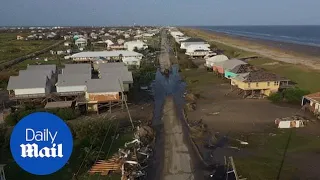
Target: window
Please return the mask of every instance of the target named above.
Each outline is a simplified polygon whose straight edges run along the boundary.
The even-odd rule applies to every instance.
[[[274,86],[278,86],[279,84],[278,80],[277,82],[276,80],[274,83]]]
[[[270,82],[267,82],[267,86],[270,86]]]
[[[248,83],[248,87],[250,88],[250,83]]]
[[[259,87],[259,83],[256,83],[256,87]]]

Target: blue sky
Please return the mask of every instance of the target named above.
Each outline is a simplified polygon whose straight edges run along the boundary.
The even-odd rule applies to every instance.
[[[320,15],[319,10],[320,4],[320,0],[2,0],[0,8],[0,26],[9,26],[62,25],[95,25],[99,26],[112,25],[131,25],[134,23],[141,25],[320,25]]]

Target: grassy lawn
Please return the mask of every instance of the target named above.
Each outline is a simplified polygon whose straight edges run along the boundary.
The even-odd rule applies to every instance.
[[[18,57],[26,55],[35,51],[40,50],[53,44],[59,41],[51,40],[32,40],[28,41],[22,40],[16,40],[16,37],[17,33],[0,33],[0,63],[9,60],[11,60]]]
[[[289,143],[287,154],[284,163],[281,174],[281,179],[292,179],[296,175],[297,169],[290,161],[290,156],[301,153],[320,153],[320,141],[313,136],[299,133],[295,129],[279,130],[281,129],[273,129],[268,132],[264,133],[257,133],[248,135],[246,140],[250,144],[246,147],[242,147],[243,151],[247,151],[251,154],[246,157],[239,157],[235,158],[235,161],[238,172],[245,177],[249,179],[260,180],[265,180],[276,179],[280,168],[281,162],[283,158],[285,148],[289,138],[290,132],[292,130],[291,139]]]
[[[182,70],[181,75],[184,79],[187,84],[188,84],[187,89],[191,91],[196,94],[200,93],[203,91],[204,87],[208,86],[208,84],[215,84],[224,83],[225,81],[225,80],[214,75],[213,72],[207,72],[206,70],[202,69],[189,69],[187,70]]]
[[[6,178],[12,180],[26,179],[39,180],[58,180],[56,179],[63,180],[71,180],[74,172],[75,174],[78,170],[80,165],[83,159],[81,155],[84,151],[82,150],[83,146],[80,142],[74,141],[74,149],[68,164],[64,166],[61,170],[51,175],[45,176],[35,176],[28,173],[21,169],[16,163],[12,162],[7,164],[5,168]],[[118,139],[113,142],[113,145],[110,151],[109,157],[110,157],[117,152],[119,147],[123,147],[124,143],[132,139],[132,133],[127,133],[125,134],[121,134]],[[77,178],[80,180],[96,180],[98,175],[90,175],[86,173],[90,167],[85,167],[83,166],[80,172],[82,174]],[[105,143],[104,147],[102,149],[102,153],[107,154],[110,145],[112,141],[110,137]],[[116,174],[111,175],[111,180],[118,180],[121,178]],[[98,142],[102,143],[102,140]],[[108,157],[104,158],[108,160]]]
[[[254,59],[250,60],[249,63],[259,67],[261,67],[272,72],[276,73],[289,79],[296,83],[298,87],[307,90],[311,92],[315,92],[320,91],[320,85],[319,81],[320,77],[320,72],[316,70],[313,70],[302,65],[298,65],[286,63],[274,60],[269,58],[261,57],[262,58]],[[224,44],[213,41],[210,42],[212,48],[215,48],[221,50],[228,56],[231,58],[240,58],[253,56],[257,56],[257,54],[250,52],[245,51],[240,49],[228,46]],[[196,37],[199,35],[186,31],[188,35]],[[208,39],[209,35],[203,36],[202,34],[201,38]]]

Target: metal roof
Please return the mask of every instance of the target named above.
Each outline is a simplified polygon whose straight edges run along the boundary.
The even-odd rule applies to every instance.
[[[104,69],[119,68],[120,66],[120,68],[124,67],[122,68],[127,68],[124,63],[120,62],[116,63],[105,63],[99,64],[99,69]]]
[[[133,81],[132,72],[126,71],[118,71],[116,70],[112,72],[108,72],[102,73],[100,74],[101,78],[101,79],[108,78],[120,79],[123,83],[133,83]]]
[[[32,70],[29,69],[25,70],[20,70],[19,72],[19,76],[25,76],[29,74],[30,75],[34,74],[35,76],[38,75],[44,75],[48,77],[50,79],[53,73],[53,71],[49,69],[36,69]]]
[[[108,77],[110,78],[105,77],[104,78],[98,79],[92,79],[88,81],[87,86],[87,92],[90,93],[98,93],[115,92],[120,92],[122,91],[120,86],[119,79],[115,78]]]
[[[63,70],[63,74],[83,74],[83,73],[87,74],[91,74],[91,64],[65,64],[65,68]]]
[[[119,50],[117,51],[101,51],[83,52],[77,53],[72,55],[71,58],[88,58],[105,57],[118,57],[121,53],[123,57],[124,56],[144,56],[141,54],[133,51]]]
[[[232,69],[239,65],[243,64],[247,64],[247,63],[241,60],[235,59],[231,59],[229,60],[215,63],[215,66],[218,66],[223,68],[224,69]]]
[[[60,108],[67,108],[72,107],[73,101],[59,101],[55,102],[48,102],[45,107],[45,109]]]
[[[22,89],[40,88],[44,88],[46,87],[47,79],[48,81],[47,76],[41,75],[34,73],[27,73],[22,76],[10,76],[7,88],[7,90]]]
[[[91,79],[91,75],[87,74],[59,74],[58,77],[58,83],[57,81],[56,86],[77,86],[86,85],[87,81]]]

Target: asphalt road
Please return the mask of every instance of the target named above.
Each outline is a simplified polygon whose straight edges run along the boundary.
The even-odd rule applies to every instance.
[[[159,58],[160,68],[156,74],[155,84],[153,88],[155,95],[155,105],[153,121],[153,125],[157,131],[155,153],[152,166],[148,174],[149,174],[147,179],[160,180],[186,180],[203,179],[201,178],[194,178],[197,176],[195,172],[199,165],[197,158],[188,138],[188,131],[187,126],[183,119],[182,111],[183,99],[183,95],[185,87],[185,83],[181,81],[178,71],[178,66],[171,66],[169,55],[169,45],[166,34],[163,30],[162,35],[161,48],[162,50]],[[171,71],[168,79],[160,73],[165,68],[170,68]]]

